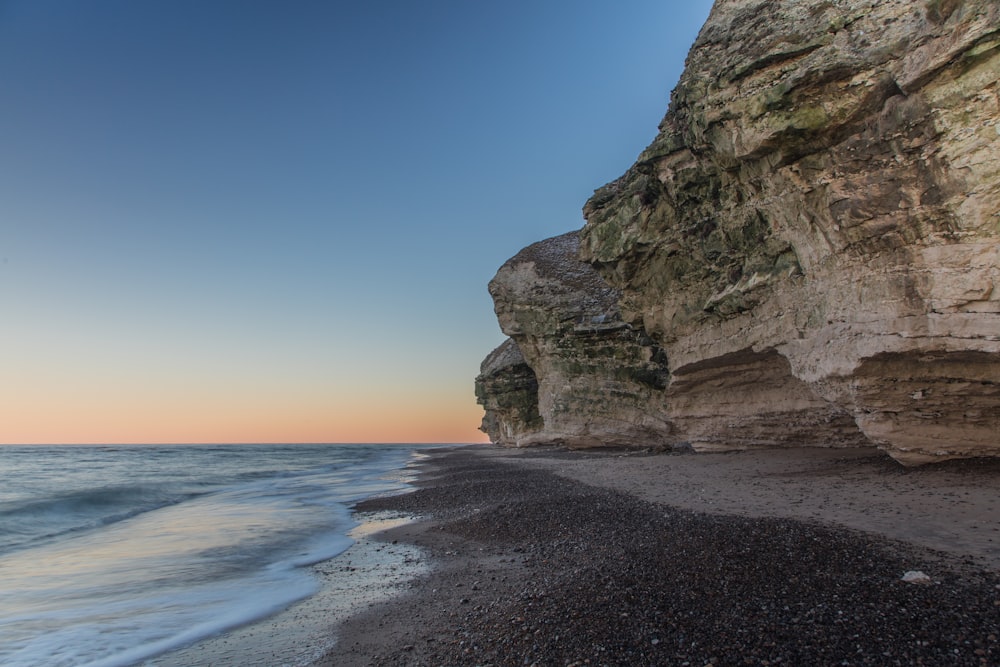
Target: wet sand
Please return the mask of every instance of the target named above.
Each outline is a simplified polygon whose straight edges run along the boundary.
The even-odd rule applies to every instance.
[[[909,470],[871,450],[793,450],[708,454],[625,455],[619,452],[569,453],[553,449],[512,451],[483,446],[436,452],[423,466],[416,493],[364,502],[358,509],[421,517],[380,536],[388,544],[414,544],[430,559],[431,571],[414,579],[400,596],[352,616],[337,629],[337,644],[317,665],[873,665],[1000,665],[1000,461],[967,461]],[[917,569],[930,576],[927,584],[906,583],[902,575]]]

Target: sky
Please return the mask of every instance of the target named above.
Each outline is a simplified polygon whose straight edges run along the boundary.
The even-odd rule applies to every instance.
[[[486,285],[499,266],[523,246],[583,226],[581,207],[596,188],[620,176],[655,135],[687,53],[711,7],[710,0],[309,1],[213,0],[0,0],[0,432],[0,444],[251,442],[482,442],[472,382],[485,355],[502,341]]]

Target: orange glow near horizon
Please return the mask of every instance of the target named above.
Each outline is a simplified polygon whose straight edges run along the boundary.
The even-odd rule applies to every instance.
[[[483,410],[466,396],[383,397],[375,400],[362,394],[354,397],[312,397],[301,395],[269,400],[259,397],[233,396],[228,400],[206,400],[206,396],[160,397],[157,402],[141,396],[120,396],[113,402],[85,396],[57,397],[47,404],[37,400],[6,400],[0,411],[0,444],[97,444],[294,443],[484,443],[489,441],[478,429]]]

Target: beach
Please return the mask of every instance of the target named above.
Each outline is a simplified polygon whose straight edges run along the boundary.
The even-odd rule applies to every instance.
[[[399,594],[363,609],[335,628],[336,644],[316,665],[964,665],[1000,664],[1000,489],[1000,462],[974,460],[908,470],[872,449],[788,449],[705,454],[627,453],[620,451],[568,452],[553,448],[517,450],[472,446],[434,452],[421,464],[415,492],[359,502],[357,516],[415,518],[378,535],[383,544],[416,548],[429,569],[398,588]]]
[[[271,616],[211,637],[144,662],[144,667],[190,667],[194,665],[207,665],[251,667],[299,666],[308,665],[326,654],[336,643],[336,626],[359,608],[393,598],[405,583],[428,572],[428,563],[419,549],[411,544],[387,544],[372,537],[407,520],[370,516],[349,534],[355,542],[348,552],[310,567],[310,574],[319,584],[318,593]]]

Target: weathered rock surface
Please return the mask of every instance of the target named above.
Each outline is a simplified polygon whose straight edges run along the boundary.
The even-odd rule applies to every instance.
[[[622,321],[617,304],[619,296],[592,267],[578,260],[579,232],[573,232],[529,246],[503,265],[489,285],[502,331],[513,338],[486,359],[476,383],[477,396],[487,411],[482,427],[494,442],[517,446],[541,443],[557,443],[572,447],[614,446],[665,447],[672,428],[666,420],[662,403],[668,376],[663,352],[640,330]],[[525,369],[514,363],[511,348],[519,350],[538,383],[532,390],[523,380]],[[539,421],[524,422],[511,415],[529,413],[525,403],[534,391]],[[496,386],[525,387],[515,392],[496,392]],[[507,364],[498,361],[505,357],[512,359]],[[514,410],[504,406],[518,404]]]
[[[648,349],[663,350],[669,372],[666,389],[626,396],[631,384],[604,391],[647,423],[657,417],[663,425],[653,430],[669,442],[689,441],[696,448],[874,443],[907,465],[959,457],[1000,456],[1000,4],[991,0],[718,0],[691,53],[657,137],[625,175],[596,192],[586,206],[580,256],[608,282],[596,289],[600,298],[616,298],[615,323],[649,338]],[[518,342],[539,383],[539,411],[546,433],[565,388],[589,385],[591,406],[602,390],[601,374],[553,360],[572,330],[562,319],[578,297],[545,300],[561,269],[535,276],[523,260],[500,270],[493,293],[502,327]],[[573,399],[565,407],[585,411],[589,401]],[[580,307],[572,316],[591,317],[600,313]],[[606,376],[609,360],[591,362]],[[610,427],[614,420],[609,407],[601,420]]]
[[[541,432],[543,425],[538,409],[538,383],[535,373],[527,364],[517,344],[510,338],[487,356],[481,365],[480,374],[476,379],[475,386],[477,400],[485,409],[481,430],[490,435],[492,442],[506,446],[519,446],[533,441]]]

